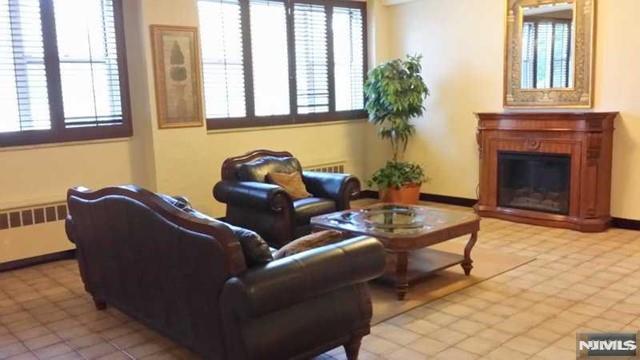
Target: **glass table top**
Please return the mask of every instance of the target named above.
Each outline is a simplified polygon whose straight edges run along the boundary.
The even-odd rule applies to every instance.
[[[476,214],[430,207],[393,204],[377,204],[367,208],[347,211],[325,215],[312,220],[313,224],[374,235],[395,236],[409,236],[415,234],[423,234],[456,224],[478,219]]]

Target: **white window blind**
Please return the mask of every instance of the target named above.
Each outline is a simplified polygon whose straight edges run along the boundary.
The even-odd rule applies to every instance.
[[[40,9],[39,0],[0,0],[0,108],[2,112],[0,119],[0,132],[12,132],[30,130],[42,130],[51,128],[44,56],[43,38],[41,28]]]
[[[199,6],[200,26],[202,50],[202,57],[206,114],[207,118],[225,118],[244,117],[246,113],[246,107],[244,77],[243,43],[241,25],[241,9],[239,0],[199,0]]]
[[[96,126],[122,124],[123,120],[114,13],[112,0],[54,0],[57,40],[65,122],[66,127]]]
[[[526,22],[523,24],[522,59],[521,82],[522,88],[534,88],[534,83],[533,79],[535,74],[534,67],[535,37],[536,27],[534,22]]]
[[[207,127],[211,129],[245,127],[365,118],[363,86],[366,72],[366,3],[358,1],[258,0],[199,0],[199,7],[205,101],[207,108]]]
[[[552,66],[553,76],[553,87],[569,87],[569,74],[570,42],[570,32],[571,30],[570,23],[566,22],[561,22],[553,24],[554,29],[553,60]]]
[[[253,85],[256,116],[285,115],[290,114],[290,108],[288,46],[286,20],[286,10],[284,1],[256,0],[250,0],[252,62],[253,68]]]
[[[333,10],[332,21],[334,56],[335,88],[335,96],[336,111],[340,111],[359,110],[364,108],[364,24],[363,13],[361,9],[335,7]]]
[[[294,8],[295,59],[296,64],[297,106],[298,113],[302,114],[313,113],[320,113],[329,111],[329,89],[327,39],[327,17],[324,6],[304,3],[295,3]]]
[[[536,88],[551,88],[551,58],[553,43],[552,23],[548,22],[539,22],[537,25],[537,52],[536,56],[537,60],[536,67]]]
[[[560,88],[569,87],[572,81],[571,63],[571,23],[564,21],[532,21],[523,23],[522,45],[522,77],[521,82],[522,88]]]

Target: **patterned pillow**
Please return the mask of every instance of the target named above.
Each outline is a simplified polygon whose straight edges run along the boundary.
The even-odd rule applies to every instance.
[[[275,252],[273,256],[274,259],[279,259],[319,247],[337,243],[343,240],[343,235],[341,232],[334,230],[326,230],[324,231],[316,232],[292,241]]]
[[[267,243],[260,235],[250,230],[228,224],[223,222],[226,225],[231,229],[241,246],[247,267],[263,265],[273,260],[273,256]],[[189,201],[182,197],[174,197],[162,194],[158,194],[162,199],[186,213],[203,220],[220,222],[190,207]]]
[[[284,189],[294,200],[311,197],[314,196],[308,192],[302,179],[301,173],[296,171],[291,173],[272,172],[267,175],[267,181],[273,184],[278,185]]]

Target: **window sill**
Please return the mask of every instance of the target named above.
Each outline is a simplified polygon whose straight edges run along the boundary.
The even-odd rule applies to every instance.
[[[319,122],[297,123],[293,124],[271,125],[259,126],[237,127],[221,129],[208,129],[207,134],[213,135],[216,134],[231,133],[248,132],[252,132],[270,130],[276,130],[298,128],[325,126],[332,126],[344,124],[354,124],[366,122],[366,118],[362,118],[358,119],[335,120]]]
[[[133,133],[129,124],[93,127],[67,128],[60,132],[53,130],[32,130],[20,132],[12,132],[0,133],[0,151],[6,150],[10,151],[23,148],[30,148],[40,146],[60,146],[68,144],[92,142],[116,139],[128,138],[132,137]]]
[[[74,146],[85,145],[127,142],[131,140],[131,137],[118,137],[114,138],[104,139],[84,140],[64,142],[56,142],[27,145],[5,146],[0,146],[0,153],[5,152],[21,151],[51,148],[59,147]]]
[[[344,121],[356,121],[366,119],[369,115],[363,110],[357,110],[353,111],[346,111],[327,113],[318,113],[294,115],[281,115],[250,118],[229,118],[207,119],[207,130],[211,131],[226,130],[239,130],[248,128],[259,129],[288,126],[315,126],[327,123],[332,123]]]

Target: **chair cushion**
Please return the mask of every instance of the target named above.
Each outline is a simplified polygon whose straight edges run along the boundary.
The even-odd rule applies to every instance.
[[[266,178],[268,182],[279,186],[283,188],[294,200],[312,197],[312,195],[308,192],[304,183],[300,172],[294,171],[296,172],[290,173],[270,172]]]
[[[326,230],[307,235],[292,241],[275,252],[273,256],[276,260],[312,249],[327,245],[333,244],[339,242],[343,239],[343,235],[341,232],[334,230]]]
[[[336,205],[335,201],[329,199],[313,197],[301,199],[293,201],[296,223],[298,225],[307,225],[312,217],[325,214],[336,211]]]
[[[297,159],[292,157],[284,157],[282,158],[270,156],[266,156],[243,164],[238,165],[236,171],[236,176],[239,181],[245,181],[266,182],[266,176],[271,172],[292,173],[294,172],[302,172],[301,166]]]

